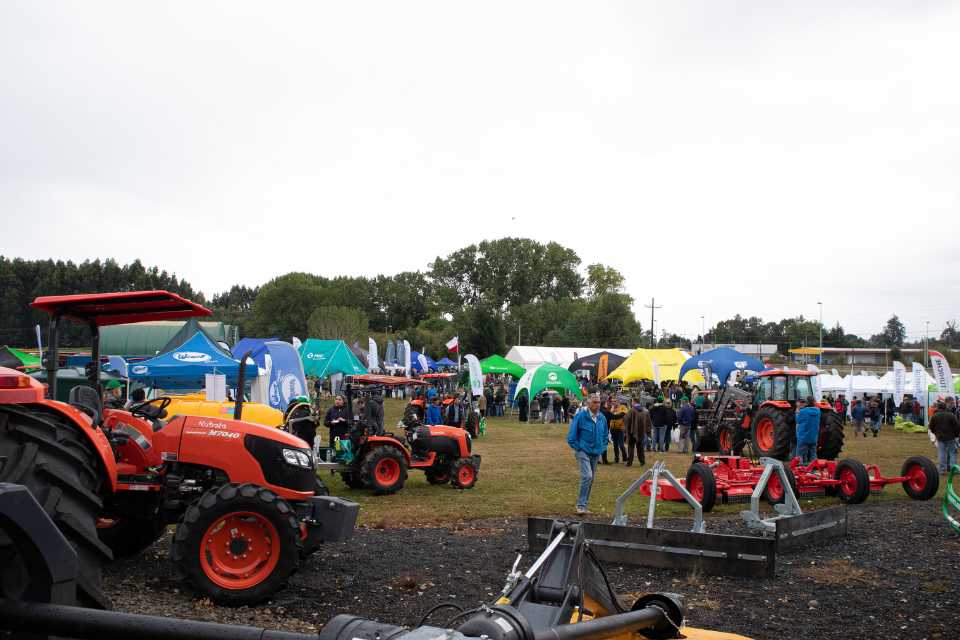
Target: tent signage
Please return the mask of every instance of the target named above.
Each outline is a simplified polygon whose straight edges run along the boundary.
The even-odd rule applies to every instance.
[[[147,374],[149,370],[148,366],[142,365],[136,365],[131,368],[132,373],[139,375]]]
[[[188,351],[176,352],[171,355],[176,360],[181,362],[194,363],[206,362],[211,360],[210,354],[200,352]]]

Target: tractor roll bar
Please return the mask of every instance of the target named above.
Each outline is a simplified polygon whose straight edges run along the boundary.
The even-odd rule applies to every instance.
[[[243,407],[243,397],[246,374],[247,358],[251,356],[253,350],[248,350],[241,356],[236,393],[235,404],[233,418],[235,420],[241,420]]]
[[[149,638],[153,640],[316,640],[316,635],[271,630],[248,626],[195,621],[67,606],[0,599],[0,629],[35,634],[42,634],[86,640],[129,640],[133,638]]]

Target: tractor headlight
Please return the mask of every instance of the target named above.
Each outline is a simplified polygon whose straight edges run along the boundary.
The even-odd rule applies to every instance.
[[[306,452],[294,449],[283,448],[282,453],[285,462],[288,464],[305,468],[309,468],[313,467],[311,457]]]

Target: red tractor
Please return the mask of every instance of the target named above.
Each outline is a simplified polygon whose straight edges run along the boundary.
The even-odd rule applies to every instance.
[[[319,543],[351,536],[359,506],[330,496],[317,477],[312,452],[303,440],[280,430],[242,421],[242,367],[234,419],[185,416],[165,417],[169,399],[160,397],[124,410],[104,407],[100,382],[99,326],[210,315],[208,309],[163,290],[37,298],[31,306],[51,314],[48,351],[45,355],[48,389],[35,379],[14,370],[0,368],[0,481],[26,485],[77,552],[80,566],[79,591],[84,605],[109,608],[109,600],[101,589],[101,566],[113,558],[137,553],[156,541],[171,523],[177,526],[171,555],[183,574],[201,592],[220,604],[239,605],[261,601],[276,592]],[[57,378],[58,326],[65,318],[87,323],[93,335],[89,385],[72,388],[68,402],[55,401]],[[0,535],[0,596],[12,597],[28,583],[14,546]]]
[[[330,462],[319,462],[318,467],[338,472],[349,487],[356,489],[368,488],[379,494],[390,494],[401,490],[407,478],[408,469],[422,469],[429,484],[450,484],[458,489],[470,489],[476,484],[482,456],[472,453],[472,437],[464,428],[442,425],[423,425],[414,406],[410,402],[403,417],[404,435],[400,436],[383,430],[382,426],[360,417],[354,420],[348,438],[321,453],[321,457],[332,458]],[[383,386],[389,386],[388,376],[354,376],[354,381],[344,385],[347,406],[352,416],[355,397],[381,394]]]
[[[815,373],[802,370],[770,370],[760,373],[753,394],[730,385],[721,391],[708,409],[698,410],[695,443],[695,451],[707,451],[714,442],[723,455],[740,455],[748,443],[756,455],[788,461],[795,449],[795,411],[797,400],[813,395],[812,378]],[[833,460],[837,458],[842,450],[844,437],[842,418],[827,402],[819,402],[816,406],[822,411],[817,454],[818,459]]]

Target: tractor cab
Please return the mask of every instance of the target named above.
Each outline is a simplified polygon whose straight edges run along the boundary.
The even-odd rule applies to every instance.
[[[798,400],[802,400],[815,395],[812,379],[816,373],[804,370],[771,370],[760,373],[754,392],[754,405],[759,407],[768,402],[779,403],[786,403],[795,408]],[[829,405],[821,402],[817,405],[823,409],[831,409]]]

